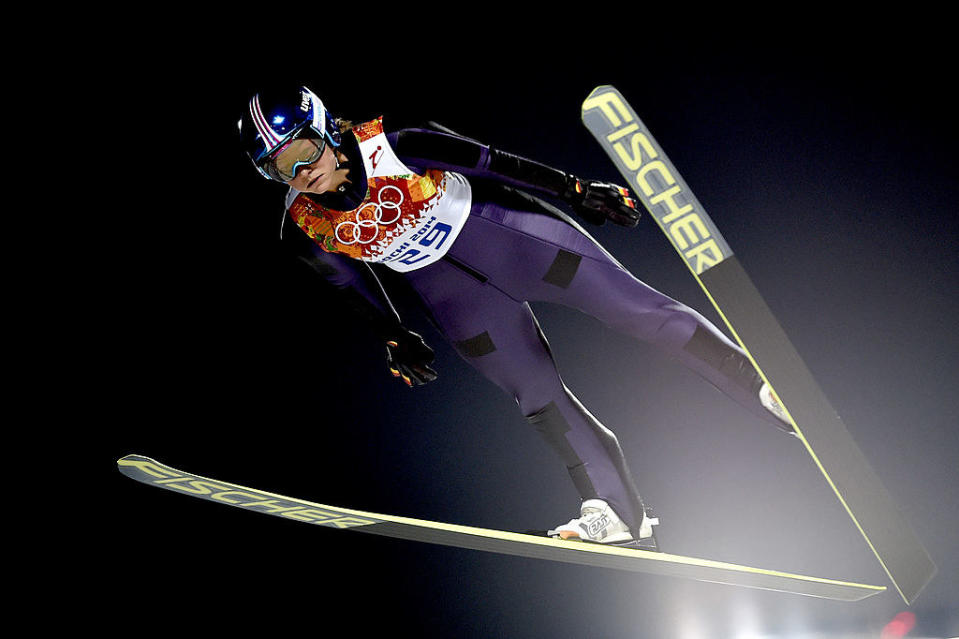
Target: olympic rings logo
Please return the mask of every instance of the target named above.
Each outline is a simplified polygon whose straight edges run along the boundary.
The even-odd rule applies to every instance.
[[[387,185],[378,190],[377,203],[369,202],[357,210],[355,222],[347,220],[337,225],[334,232],[336,239],[343,244],[347,245],[358,244],[364,245],[372,243],[377,238],[379,225],[390,225],[396,223],[401,218],[400,206],[405,200],[404,194],[397,186]],[[398,201],[384,200],[385,192],[392,189],[396,191],[399,197]],[[394,211],[393,219],[383,220],[384,211]],[[363,219],[363,214],[372,207],[372,219]],[[345,228],[349,229],[351,237],[343,237],[340,231]],[[367,240],[364,236],[365,229],[373,229],[372,233]]]

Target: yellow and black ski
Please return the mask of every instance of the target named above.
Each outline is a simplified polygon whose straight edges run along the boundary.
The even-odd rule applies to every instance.
[[[244,509],[336,529],[345,529],[416,541],[557,561],[662,575],[846,601],[857,601],[884,591],[884,587],[799,575],[696,558],[531,535],[339,508],[275,494],[180,471],[141,455],[128,455],[117,461],[121,473],[138,481],[169,490]]]
[[[607,153],[682,258],[739,344],[782,402],[798,436],[906,603],[911,603],[937,571],[933,561],[897,507],[813,377],[710,217],[633,109],[614,87],[598,86],[582,104],[582,120]]]

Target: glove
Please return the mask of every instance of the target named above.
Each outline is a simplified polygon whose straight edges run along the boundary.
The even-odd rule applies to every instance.
[[[568,179],[568,188],[563,197],[580,217],[593,224],[602,225],[607,219],[619,225],[632,228],[638,224],[641,214],[627,189],[608,183],[596,181],[584,181],[570,175]]]
[[[401,327],[400,332],[392,339],[387,342],[387,360],[390,370],[394,377],[400,377],[408,386],[421,385],[437,379],[437,372],[430,367],[435,358],[433,349],[427,346],[420,335]]]

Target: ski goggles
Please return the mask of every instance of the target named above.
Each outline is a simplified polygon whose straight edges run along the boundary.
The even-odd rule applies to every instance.
[[[294,179],[297,171],[300,167],[314,163],[321,157],[327,145],[325,136],[321,138],[303,137],[293,140],[276,151],[262,163],[261,167],[268,177],[281,182],[288,182]]]

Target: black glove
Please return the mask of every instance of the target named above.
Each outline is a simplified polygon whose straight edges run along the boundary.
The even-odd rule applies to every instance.
[[[602,225],[607,219],[621,226],[634,227],[638,224],[641,214],[627,189],[608,183],[596,181],[584,181],[570,175],[567,181],[568,187],[563,197],[580,217],[593,224]]]
[[[430,366],[434,360],[434,351],[427,345],[419,334],[400,327],[400,332],[387,342],[387,360],[392,374],[396,377],[400,377],[409,386],[422,385],[437,379],[437,373]]]

